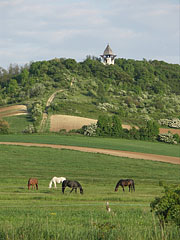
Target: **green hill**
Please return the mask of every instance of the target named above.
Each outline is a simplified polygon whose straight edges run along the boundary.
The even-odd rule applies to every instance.
[[[59,113],[93,118],[97,119],[100,114],[105,113],[111,115],[118,115],[124,123],[131,123],[141,125],[145,120],[167,118],[180,117],[180,66],[177,64],[171,64],[161,61],[148,61],[144,60],[140,61],[128,59],[116,59],[115,65],[106,66],[101,63],[98,58],[93,58],[89,57],[84,61],[79,63],[72,59],[55,59],[48,61],[44,61],[34,62],[23,67],[15,66],[11,65],[8,70],[0,68],[0,105],[3,106],[11,104],[26,104],[31,112],[34,103],[39,104],[39,112],[45,110],[45,104],[49,96],[55,91],[59,89],[65,89],[58,93],[51,104],[46,111],[49,113]]]

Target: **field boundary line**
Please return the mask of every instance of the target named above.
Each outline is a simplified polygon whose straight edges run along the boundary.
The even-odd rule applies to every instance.
[[[160,155],[145,153],[133,152],[116,150],[108,149],[102,149],[86,147],[72,146],[60,145],[48,144],[34,143],[14,142],[0,142],[1,145],[11,145],[26,146],[31,147],[29,146],[36,147],[46,147],[58,149],[65,149],[79,151],[85,152],[98,153],[110,155],[135,159],[140,159],[156,161],[164,162],[174,164],[180,164],[180,157],[176,157]]]

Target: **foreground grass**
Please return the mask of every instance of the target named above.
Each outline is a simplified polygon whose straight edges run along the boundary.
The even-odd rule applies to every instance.
[[[163,231],[159,226],[158,222],[154,215],[150,212],[149,203],[157,196],[162,195],[162,187],[159,186],[159,181],[169,184],[180,184],[180,166],[165,163],[116,157],[99,154],[87,153],[83,153],[76,151],[52,149],[48,148],[13,146],[0,146],[0,209],[0,239],[121,239],[125,240],[130,239],[178,239],[180,232],[174,225],[168,225]],[[70,189],[66,189],[65,194],[61,194],[61,185],[58,185],[58,189],[48,189],[49,180],[54,176],[64,176],[68,178],[77,180],[81,183],[84,190],[84,195],[77,194],[73,193],[69,194]],[[132,193],[120,190],[116,193],[114,189],[117,182],[121,178],[133,178],[135,181],[136,191]],[[29,177],[37,177],[39,181],[39,191],[33,190],[28,191],[27,186],[27,181]],[[107,201],[109,201],[112,211],[108,214],[105,207]]]
[[[102,138],[94,137],[76,136],[78,135],[72,136],[53,134],[44,134],[40,135],[40,134],[29,135],[21,134],[22,135],[16,134],[18,135],[0,135],[0,141],[4,142],[2,141],[9,142],[7,141],[16,142],[23,142],[40,143],[57,144],[75,146],[91,147],[98,148],[110,149],[127,151],[147,153],[163,155],[169,156],[180,157],[180,149],[179,145],[174,145],[156,142],[150,142],[134,140],[130,140],[117,138]]]

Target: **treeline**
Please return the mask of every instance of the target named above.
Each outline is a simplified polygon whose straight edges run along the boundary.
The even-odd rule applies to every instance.
[[[140,127],[141,128],[133,127],[129,129],[123,128],[122,129],[122,124],[120,118],[116,115],[114,116],[100,115],[98,119],[97,124],[86,125],[82,127],[82,129],[77,130],[77,132],[87,136],[114,137],[129,139],[141,140],[150,141],[160,141],[172,144],[178,144],[180,141],[180,137],[178,134],[174,134],[174,135],[170,133],[166,134],[159,134],[159,124],[155,121],[147,121],[144,126]],[[166,135],[166,139],[161,138]]]

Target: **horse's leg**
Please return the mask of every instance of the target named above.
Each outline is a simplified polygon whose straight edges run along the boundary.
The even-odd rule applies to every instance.
[[[66,187],[62,187],[62,192],[64,195],[65,188]]]
[[[75,193],[77,193],[77,188],[75,188]]]
[[[130,193],[131,186],[130,184],[129,187],[129,191]]]
[[[71,194],[74,189],[74,186],[70,192]]]
[[[56,181],[54,181],[54,187],[57,188],[56,185]]]
[[[38,184],[36,184],[36,190],[38,190]]]
[[[122,185],[123,191],[126,191],[124,189],[124,185],[123,187]]]

